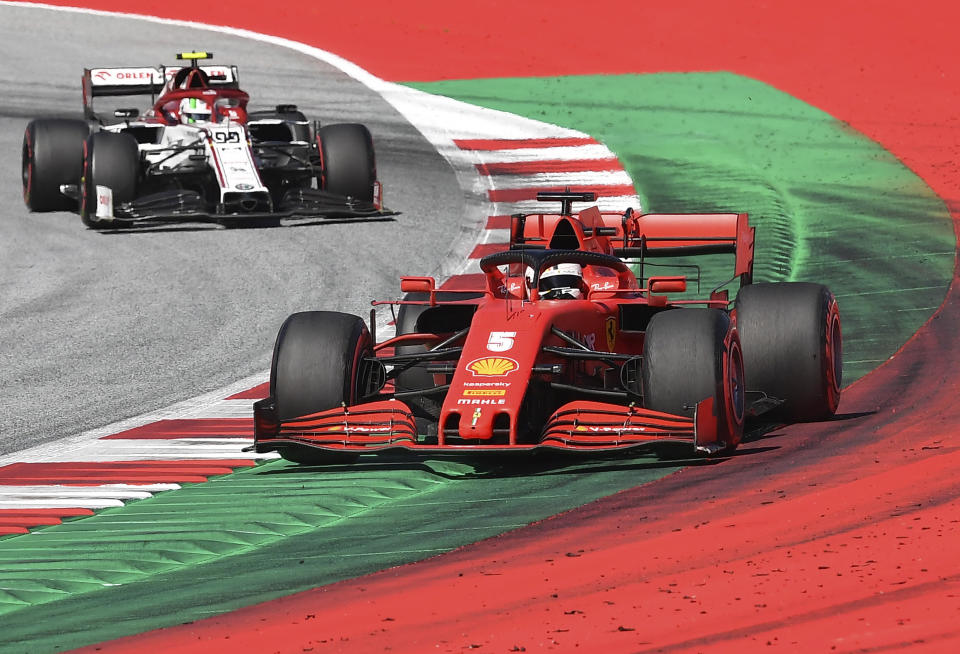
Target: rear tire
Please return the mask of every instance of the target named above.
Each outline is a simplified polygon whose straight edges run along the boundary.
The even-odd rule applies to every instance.
[[[276,119],[288,121],[303,122],[308,121],[304,113],[298,110],[285,112],[278,112],[275,110],[258,110],[256,111],[248,112],[247,116],[248,120]]]
[[[80,209],[81,220],[88,227],[94,229],[110,229],[118,226],[116,222],[96,217],[97,199],[96,186],[105,186],[112,190],[114,207],[135,199],[140,170],[139,149],[136,139],[128,134],[108,132],[95,132],[87,139],[85,147]]]
[[[278,419],[284,421],[344,405],[356,404],[360,398],[360,373],[362,357],[372,354],[372,341],[365,323],[358,317],[344,313],[323,311],[311,311],[291,314],[280,328],[274,350],[270,379],[270,396],[275,400]],[[311,464],[332,463],[348,463],[356,460],[358,455],[350,453],[330,453],[305,446],[301,448],[286,448],[280,452],[283,457],[294,462]]]
[[[827,287],[819,284],[794,282],[755,284],[742,287],[736,299],[736,320],[743,350],[747,388],[785,401],[769,415],[788,421],[803,421],[827,419],[835,414],[839,403],[842,374],[842,335],[837,301]]]
[[[743,362],[738,338],[728,315],[718,309],[670,309],[656,314],[651,318],[646,331],[642,370],[645,408],[693,418],[697,402],[713,397],[718,413],[719,434],[728,451],[735,448],[742,438],[744,421]]]
[[[77,210],[77,202],[61,193],[60,186],[64,184],[79,184],[82,173],[84,144],[90,132],[89,126],[85,121],[70,119],[38,119],[30,122],[25,129],[22,151],[22,181],[24,202],[32,212]]]
[[[268,119],[273,119],[295,123],[308,122],[306,116],[299,110],[281,113],[269,110],[261,110],[248,113],[247,117],[248,121]],[[298,124],[291,124],[290,127],[292,136],[297,140],[309,143],[311,140],[311,126],[308,124],[304,125]]]
[[[372,203],[374,197],[374,184],[376,180],[376,168],[372,136],[367,128],[360,124],[335,124],[321,127],[317,134],[323,165],[321,189],[331,193]]]

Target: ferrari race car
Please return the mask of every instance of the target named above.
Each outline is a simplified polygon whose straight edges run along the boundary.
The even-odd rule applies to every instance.
[[[286,218],[370,218],[388,215],[382,208],[380,184],[377,180],[373,142],[369,130],[361,124],[322,125],[307,120],[295,105],[278,105],[273,109],[247,112],[248,94],[239,88],[237,66],[198,64],[213,57],[209,52],[178,53],[177,57],[188,65],[172,67],[98,68],[83,70],[83,102],[85,119],[35,119],[26,126],[22,154],[23,197],[30,211],[78,210],[85,225],[95,229],[107,229],[148,221],[217,222],[228,225],[260,224]],[[119,120],[108,125],[93,109],[94,97],[150,95],[152,106],[141,116],[138,109],[117,108],[113,115]]]
[[[444,291],[429,277],[402,277],[403,300],[372,304],[396,308],[396,336],[376,343],[374,307],[368,326],[359,316],[314,310],[290,315],[278,332],[270,374],[269,397],[254,404],[256,452],[276,451],[289,460],[313,464],[351,461],[359,454],[397,449],[436,453],[554,449],[592,452],[668,444],[704,456],[732,450],[741,440],[746,419],[763,414],[774,420],[799,421],[829,418],[838,407],[842,369],[841,323],[836,300],[826,286],[810,283],[752,283],[755,231],[745,214],[664,214],[604,213],[594,206],[572,216],[571,201],[593,201],[595,194],[543,193],[539,199],[563,202],[560,214],[513,215],[510,249],[482,258],[483,283],[473,290]],[[735,274],[723,286],[739,283],[734,301],[727,288],[717,288],[703,299],[680,299],[688,286],[688,275],[644,275],[658,263],[717,252],[733,254]]]

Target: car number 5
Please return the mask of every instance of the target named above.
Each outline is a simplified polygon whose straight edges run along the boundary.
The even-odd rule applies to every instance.
[[[513,347],[516,335],[516,332],[491,332],[486,346],[489,351],[496,352],[504,352],[509,351]]]

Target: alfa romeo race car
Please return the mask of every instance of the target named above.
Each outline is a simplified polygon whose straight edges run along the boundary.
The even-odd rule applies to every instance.
[[[277,105],[273,110],[247,111],[249,95],[239,88],[238,69],[232,65],[199,65],[213,54],[192,51],[176,55],[188,65],[85,69],[83,75],[84,119],[37,119],[28,123],[22,146],[23,199],[31,211],[79,210],[82,222],[93,229],[106,229],[148,221],[218,222],[228,225],[260,224],[286,218],[374,218],[390,214],[383,209],[371,133],[362,124],[320,124],[309,120],[293,105]],[[96,97],[150,95],[151,107],[141,116],[136,108],[118,108],[112,114],[118,121],[109,124],[93,110]]]
[[[510,249],[482,258],[483,282],[475,289],[453,291],[438,289],[432,277],[402,277],[403,301],[373,302],[369,326],[360,317],[331,311],[295,312],[280,327],[273,354],[268,397],[254,404],[256,452],[276,451],[289,460],[312,464],[350,461],[363,453],[400,449],[432,453],[517,451],[543,449],[592,452],[680,443],[702,456],[731,451],[741,440],[746,419],[763,414],[774,420],[799,421],[829,418],[838,407],[842,369],[842,335],[837,301],[826,286],[810,283],[753,283],[754,234],[746,214],[667,214],[603,213],[595,206],[572,216],[571,202],[595,200],[594,193],[542,193],[539,199],[563,202],[560,214],[513,215]],[[644,274],[660,262],[719,253],[733,254],[734,276],[703,298],[684,299],[689,275]],[[396,336],[377,343],[375,307],[396,308]],[[556,280],[564,275],[571,294],[557,294]],[[739,289],[731,301],[729,285]]]

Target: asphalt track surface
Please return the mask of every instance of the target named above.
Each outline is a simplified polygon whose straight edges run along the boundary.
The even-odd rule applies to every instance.
[[[381,98],[341,72],[310,57],[283,48],[205,31],[141,21],[0,5],[0,153],[0,314],[0,455],[171,405],[267,369],[278,326],[293,311],[322,308],[366,315],[369,299],[397,297],[399,274],[438,274],[445,247],[457,237],[463,201],[453,172],[431,145]],[[20,155],[24,127],[35,117],[80,116],[82,67],[172,64],[176,52],[194,49],[212,50],[216,62],[239,65],[241,86],[251,94],[251,110],[290,102],[324,123],[363,122],[374,134],[379,174],[388,207],[401,213],[394,222],[316,223],[268,229],[233,229],[196,225],[98,233],[85,228],[75,213],[30,214],[21,200]]]

